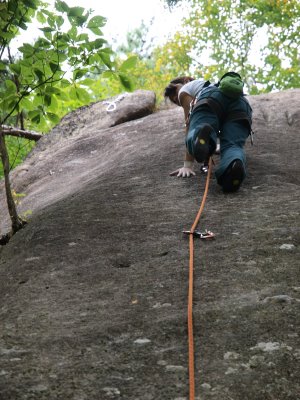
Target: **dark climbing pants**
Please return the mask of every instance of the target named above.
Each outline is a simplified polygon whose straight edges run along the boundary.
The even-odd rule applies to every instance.
[[[188,152],[193,156],[193,145],[202,127],[208,124],[212,126],[212,132],[210,136],[210,152],[213,153],[216,146],[217,136],[220,140],[220,162],[215,173],[218,181],[232,161],[238,159],[242,161],[245,173],[244,178],[246,173],[246,159],[244,149],[245,142],[250,133],[251,125],[252,110],[248,102],[244,96],[241,96],[237,99],[233,99],[227,96],[215,87],[207,87],[202,93],[196,104],[190,117],[189,130],[186,139],[186,144]]]

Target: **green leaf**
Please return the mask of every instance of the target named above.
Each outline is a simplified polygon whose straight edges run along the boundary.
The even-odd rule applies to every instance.
[[[20,21],[18,24],[19,27],[23,30],[27,30],[28,26],[27,28],[27,24],[23,21]]]
[[[71,86],[71,82],[64,78],[62,80],[61,78],[60,85],[63,89],[64,88]]]
[[[86,78],[85,79],[80,81],[80,85],[89,86],[93,85],[95,82],[95,80],[94,79]]]
[[[23,53],[24,57],[29,57],[33,55],[34,54],[34,50],[33,46],[27,43],[24,44],[24,45],[18,48],[19,51]]]
[[[83,16],[76,17],[76,21],[79,26],[81,27],[85,24],[88,19],[88,15],[81,15]]]
[[[98,35],[102,35],[103,34],[99,27],[101,27],[105,26],[106,22],[106,18],[105,18],[101,16],[96,16],[92,18],[91,18],[87,25],[87,28],[91,30],[94,34]]]
[[[23,84],[23,85],[27,85],[30,86],[31,84],[35,79],[35,75],[33,73],[32,68],[24,67],[26,66],[21,65],[21,73]]]
[[[21,71],[21,66],[18,64],[10,64],[9,67],[12,72],[17,75],[20,75]]]
[[[79,79],[87,74],[88,70],[86,69],[81,69],[79,70],[75,70],[73,73],[73,79],[75,80]]]
[[[93,16],[88,23],[87,28],[91,29],[93,28],[97,28],[105,26],[107,19],[105,17],[99,16]]]
[[[49,40],[49,44],[51,42],[52,38],[52,34],[49,32],[44,32],[44,34],[45,38]]]
[[[53,13],[50,11],[44,8],[40,10],[43,14],[48,16],[49,17],[53,17]]]
[[[12,97],[6,98],[6,103],[7,107],[6,109],[10,111],[15,107],[18,100],[18,97],[14,97],[10,96]],[[19,106],[17,106],[12,114],[12,115],[16,115],[19,111]]]
[[[43,103],[43,101],[42,96],[38,95],[36,95],[34,96],[32,101],[35,108],[36,108],[42,105]]]
[[[73,85],[70,89],[69,94],[70,92],[70,98],[75,100],[77,98],[76,89]]]
[[[44,102],[45,106],[50,106],[51,104],[51,95],[45,94],[44,97]]]
[[[23,67],[27,69],[31,69],[32,67],[32,60],[28,58],[25,58],[20,60],[20,64],[22,72],[23,75]],[[25,74],[26,76],[26,71]]]
[[[103,62],[99,54],[95,53],[97,54],[93,54],[88,57],[87,61],[88,65],[96,64],[95,65],[103,64]]]
[[[88,42],[90,40],[89,35],[85,33],[82,33],[78,35],[76,39],[77,42],[81,42],[84,41]]]
[[[24,110],[31,111],[35,109],[34,105],[32,101],[25,97],[23,97],[20,103],[20,108],[22,109],[26,109]]]
[[[51,94],[60,95],[62,91],[58,87],[52,86],[46,86],[45,92],[48,94]]]
[[[112,68],[113,64],[113,63],[110,58],[110,54],[109,54],[102,52],[100,53],[99,54],[99,55],[104,64],[109,68]]]
[[[51,112],[47,112],[46,115],[46,116],[51,122],[56,124],[59,123],[60,119],[60,117],[56,114]]]
[[[37,8],[38,5],[36,1],[32,0],[23,0],[23,4],[27,7],[34,9],[38,9]]]
[[[53,93],[51,96],[51,104],[48,106],[47,111],[48,112],[53,112],[55,113],[58,109],[59,108],[57,99],[55,95]]]
[[[49,26],[50,27],[56,28],[55,27],[56,17],[57,16],[52,13],[49,13],[48,15],[47,22]]]
[[[106,40],[98,38],[99,39],[94,40],[96,41],[91,42],[91,44],[94,50],[95,49],[101,49],[99,48],[103,47],[103,45],[107,43]]]
[[[65,35],[60,35],[62,36],[57,37],[57,48],[59,51],[59,57],[61,57],[63,51],[67,49],[69,46],[69,42],[68,38],[67,41],[64,36]]]
[[[56,23],[59,29],[64,23],[64,18],[61,16],[57,16],[56,21]]]
[[[37,115],[30,120],[36,124],[39,124],[41,120],[41,115],[39,114]]]
[[[60,67],[59,64],[52,62],[50,62],[49,65],[52,72],[53,73],[57,73],[55,72],[60,71]]]
[[[18,91],[17,90],[15,83],[11,80],[5,80],[5,85],[7,89],[6,91],[6,95],[14,94]]]
[[[99,28],[95,27],[93,28],[89,28],[95,35],[102,36],[103,34],[103,33]]]
[[[52,43],[48,40],[45,40],[47,39],[40,37],[42,38],[37,38],[39,39],[35,42],[34,47],[40,50],[42,49],[40,48],[46,48],[48,50],[51,44]]]
[[[34,111],[29,111],[28,114],[29,119],[33,122],[38,123],[40,122],[40,115],[41,111],[37,110],[32,110]]]
[[[122,73],[118,73],[118,74],[120,81],[124,88],[130,91],[132,91],[134,89],[134,85],[131,79],[126,75]]]
[[[42,24],[45,24],[46,20],[46,18],[44,14],[40,11],[38,11],[36,17],[38,22]]]
[[[67,12],[69,11],[69,7],[66,2],[58,0],[55,3],[55,7],[57,11],[62,12]]]
[[[108,70],[110,71],[105,71],[100,75],[104,78],[111,79],[111,78],[115,79],[117,77],[115,72]]]
[[[83,7],[72,7],[67,11],[68,17],[81,17],[83,14],[85,10]]]
[[[45,77],[43,72],[37,68],[34,68],[33,70],[39,81],[43,81]]]
[[[127,69],[132,69],[136,64],[138,60],[138,58],[137,56],[134,56],[130,57],[122,63],[122,64],[119,69],[119,70],[123,72],[129,70]]]
[[[61,101],[65,102],[70,100],[69,95],[65,92],[67,91],[61,90],[59,94],[57,94],[57,95]]]
[[[17,35],[13,32],[2,32],[1,30],[1,38],[3,38],[7,40],[8,41],[9,41]]]
[[[0,71],[5,71],[6,69],[6,64],[1,61],[0,62]]]
[[[90,96],[88,92],[85,89],[81,88],[76,88],[76,95],[78,99],[79,100],[84,103],[86,104],[90,102]]]
[[[71,39],[76,40],[77,36],[77,30],[76,26],[73,26],[69,29],[68,34],[69,35]]]
[[[43,27],[45,28],[40,28],[38,29],[44,32],[51,32],[55,31],[55,29],[51,27]]]

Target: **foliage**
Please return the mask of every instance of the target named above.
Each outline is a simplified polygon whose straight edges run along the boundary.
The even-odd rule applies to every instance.
[[[21,58],[9,63],[0,62],[0,69],[11,78],[5,80],[1,87],[1,99],[0,106],[1,124],[5,123],[9,117],[16,115],[22,111],[28,120],[41,130],[47,130],[50,123],[56,123],[60,120],[57,112],[58,102],[66,102],[75,101],[75,106],[88,103],[90,99],[88,88],[90,82],[82,79],[89,72],[100,74],[108,71],[112,74],[117,74],[122,81],[122,76],[118,75],[112,52],[103,38],[101,28],[105,23],[105,18],[98,16],[91,17],[91,11],[86,11],[81,7],[69,7],[64,1],[56,1],[56,12],[51,12],[44,8],[36,8],[41,3],[37,0],[26,0],[21,7],[18,1],[11,0],[7,4],[6,26],[7,33],[2,35],[1,49],[8,46],[11,39],[15,36],[17,28],[25,29],[27,20],[23,21],[28,9],[36,12],[38,21],[44,25],[41,29],[42,36],[38,38],[34,44],[25,43],[18,49],[21,53]],[[66,18],[69,24],[69,29],[65,33],[63,28]],[[92,40],[87,31],[91,31],[96,39]],[[129,81],[126,88],[130,89]],[[122,84],[128,83],[123,80]]]
[[[23,161],[26,156],[29,152],[34,146],[34,142],[33,141],[15,137],[11,136],[7,136],[6,139],[6,144],[7,146],[10,163],[10,169],[12,169]],[[0,163],[0,177],[3,173],[2,172],[2,166]]]
[[[159,102],[163,100],[163,90],[170,80],[177,76],[184,75],[199,76],[216,81],[228,70],[234,70],[241,73],[246,82],[246,89],[250,94],[254,94],[266,91],[279,90],[300,86],[299,69],[299,18],[300,14],[299,5],[295,0],[288,1],[226,0],[221,1],[216,0],[190,0],[190,10],[189,17],[184,19],[182,29],[175,32],[166,43],[153,49],[147,57],[141,56],[142,43],[137,39],[145,37],[142,26],[140,34],[137,30],[133,33],[135,38],[134,46],[125,45],[120,49],[127,49],[127,53],[134,51],[138,53],[139,59],[131,74],[135,81],[137,87],[155,91]],[[266,35],[266,44],[260,43],[259,36]],[[172,1],[172,6],[180,5],[181,1]]]
[[[164,45],[154,48],[149,58],[139,59],[132,73],[134,79],[139,88],[146,90],[153,90],[156,94],[158,104],[163,101],[163,94],[164,88],[169,82],[172,79],[180,74],[184,75],[189,73],[189,67],[192,61],[192,60],[186,51],[188,43],[175,36],[175,40],[169,40]]]
[[[106,21],[104,17],[92,15],[91,11],[80,7],[69,7],[66,2],[57,0],[55,4],[55,11],[50,11],[41,0],[8,0],[0,3],[0,124],[21,125],[22,128],[46,132],[59,122],[61,117],[72,110],[95,99],[91,88],[94,84],[94,80],[100,76],[105,80],[119,81],[119,88],[131,91],[133,87],[133,81],[127,76],[127,71],[134,63],[127,60],[117,63],[115,55],[103,37],[101,29]],[[20,55],[16,56],[11,55],[11,45],[16,36],[26,29],[34,16],[41,25],[40,29],[41,35],[33,44],[25,43],[19,48]],[[21,160],[24,153],[24,145],[19,146],[19,141],[11,137],[7,142],[9,149],[11,165]],[[17,157],[11,153],[18,153]]]
[[[200,71],[205,75],[217,80],[225,71],[234,70],[240,73],[246,80],[249,93],[257,93],[261,91],[281,90],[300,86],[299,64],[300,32],[300,3],[296,0],[222,0],[190,0],[190,10],[189,17],[184,20],[185,31],[180,34],[181,40],[189,43],[187,50],[193,61],[190,65],[190,71],[195,74]],[[178,43],[178,37],[174,37],[174,43]],[[260,39],[267,38],[265,43]],[[179,3],[174,0],[172,4]]]
[[[188,41],[177,33],[173,38],[168,40],[164,45],[153,47],[153,38],[149,37],[149,29],[143,22],[139,28],[135,29],[127,34],[126,41],[116,49],[118,57],[122,58],[124,54],[128,57],[136,57],[136,62],[134,67],[129,71],[137,89],[151,90],[155,92],[158,104],[163,101],[163,92],[164,88],[172,78],[180,72],[188,73],[192,60],[187,51],[189,45]],[[107,94],[114,88],[114,90],[120,90],[120,87],[110,82],[106,86],[102,80],[95,85]]]

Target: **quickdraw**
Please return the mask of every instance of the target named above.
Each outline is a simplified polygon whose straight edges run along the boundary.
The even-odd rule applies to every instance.
[[[106,109],[107,113],[115,111],[117,107],[117,103],[124,99],[128,94],[129,93],[125,92],[117,97],[114,101],[104,101],[103,103],[104,105],[108,105]]]
[[[204,231],[206,232],[201,232],[197,230],[193,231],[189,230],[184,230],[183,233],[188,235],[192,235],[201,239],[213,239],[215,238],[215,234],[213,232],[206,230]]]

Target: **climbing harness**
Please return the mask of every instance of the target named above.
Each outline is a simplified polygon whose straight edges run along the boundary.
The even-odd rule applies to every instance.
[[[197,237],[199,233],[196,229],[200,219],[205,203],[208,191],[212,167],[212,159],[210,158],[204,193],[200,207],[193,224],[190,230],[183,233],[189,234],[189,275],[188,298],[188,342],[189,364],[189,400],[195,400],[195,384],[194,361],[194,346],[193,323],[193,281],[194,259],[194,247],[193,240],[195,236]],[[214,237],[213,233],[207,230],[202,239],[205,239]]]
[[[125,92],[117,97],[114,101],[104,101],[103,104],[108,106],[107,107],[106,110],[108,113],[111,112],[115,111],[117,107],[117,103],[124,99],[128,94],[129,93]]]
[[[211,97],[207,97],[198,100],[197,98],[192,101],[190,105],[190,109],[188,117],[188,123],[192,113],[196,111],[198,107],[205,106],[209,108],[218,118],[221,124],[223,124],[228,121],[244,121],[248,126],[249,130],[249,134],[251,142],[251,145],[253,145],[253,135],[254,133],[251,126],[252,124],[252,120],[248,113],[244,111],[233,111],[226,113],[221,103],[217,100]]]

